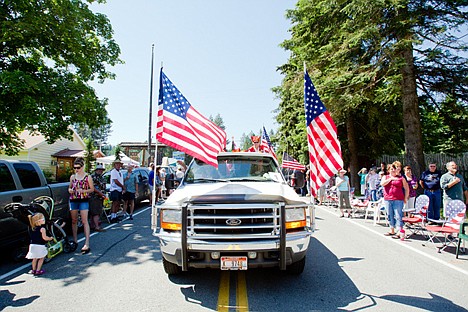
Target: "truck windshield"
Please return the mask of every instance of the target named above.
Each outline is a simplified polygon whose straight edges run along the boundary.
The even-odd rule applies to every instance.
[[[267,181],[284,182],[276,164],[271,158],[263,157],[233,157],[218,157],[218,169],[201,161],[197,160],[193,161],[187,171],[185,181],[188,183],[199,183],[233,181]]]

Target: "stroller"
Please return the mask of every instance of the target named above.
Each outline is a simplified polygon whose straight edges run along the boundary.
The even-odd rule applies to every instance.
[[[18,203],[12,203],[8,204],[4,207],[4,211],[11,214],[15,218],[27,225],[30,231],[30,225],[28,216],[33,215],[36,213],[42,213],[45,218],[45,227],[47,234],[53,238],[53,240],[46,243],[46,245],[48,252],[45,261],[49,261],[54,257],[62,252],[66,253],[75,251],[78,245],[69,240],[63,228],[65,226],[65,222],[60,218],[53,219],[54,201],[51,197],[45,196],[36,197],[31,203],[26,204]]]

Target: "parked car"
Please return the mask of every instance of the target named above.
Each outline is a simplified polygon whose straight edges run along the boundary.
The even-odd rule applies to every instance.
[[[135,198],[136,203],[140,203],[140,202],[145,200],[149,200],[151,191],[150,190],[148,182],[149,174],[149,170],[145,167],[140,167],[135,169],[134,167],[133,172],[137,174],[138,182],[138,197]],[[106,181],[106,192],[109,193],[110,191],[110,177],[111,171],[106,171],[103,176]],[[126,169],[119,170],[122,172],[124,179],[128,173]]]
[[[37,163],[31,161],[7,160],[0,160],[0,249],[11,248],[16,249],[21,247],[29,242],[29,237],[26,225],[14,218],[11,214],[4,211],[5,205],[14,202],[25,203],[29,203],[39,196],[47,196],[53,198],[55,204],[54,213],[54,217],[59,217],[64,218],[69,224],[69,195],[68,190],[69,182],[48,184],[44,174]]]

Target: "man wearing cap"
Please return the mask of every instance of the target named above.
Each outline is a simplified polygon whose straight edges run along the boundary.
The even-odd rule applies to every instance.
[[[261,140],[260,136],[251,136],[251,140],[253,145],[248,149],[245,151],[250,152],[261,152],[268,153],[268,152],[265,148],[261,146]]]
[[[113,164],[114,168],[111,172],[110,185],[110,198],[109,198],[112,202],[111,214],[111,218],[110,222],[113,223],[119,222],[117,216],[117,212],[119,211],[122,198],[122,193],[125,189],[124,181],[122,174],[120,170],[123,164],[120,160],[116,159]]]
[[[93,180],[94,187],[94,191],[91,195],[89,203],[89,210],[91,218],[91,224],[90,225],[91,229],[97,232],[101,232],[106,231],[100,227],[100,217],[102,213],[103,209],[103,201],[106,197],[105,192],[106,184],[105,180],[102,175],[104,171],[104,167],[101,165],[97,165],[94,170],[94,173],[90,174]]]
[[[124,208],[124,212],[127,212],[127,208],[129,208],[129,219],[133,221],[133,214],[135,202],[135,197],[137,196],[138,192],[138,180],[137,176],[133,170],[134,167],[133,164],[129,164],[127,170],[127,175],[124,180],[125,189],[126,189],[125,193],[123,194]]]

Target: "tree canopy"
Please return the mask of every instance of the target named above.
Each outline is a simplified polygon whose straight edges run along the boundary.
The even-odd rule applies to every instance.
[[[287,12],[287,17],[292,21],[291,39],[284,41],[281,45],[292,53],[288,63],[278,67],[285,76],[281,85],[274,90],[281,103],[277,111],[277,120],[280,125],[278,138],[287,138],[287,144],[295,148],[293,155],[303,161],[307,158],[307,150],[303,102],[303,61],[307,64],[309,73],[324,103],[331,113],[337,125],[346,163],[356,170],[363,157],[374,159],[383,154],[398,154],[404,150],[408,156],[407,161],[412,166],[421,168],[424,164],[423,151],[461,152],[467,149],[467,125],[468,66],[462,54],[467,51],[465,34],[468,17],[466,12],[467,2],[462,0],[440,0],[434,1],[410,0],[381,1],[377,0],[299,0],[295,9]]]
[[[113,38],[113,31],[109,21],[105,15],[94,13],[87,7],[92,2],[105,3],[105,1],[57,0],[32,1],[28,0],[0,0],[1,45],[0,50],[0,106],[2,110],[0,117],[0,148],[8,155],[15,155],[23,145],[17,134],[25,129],[40,132],[51,143],[62,137],[70,137],[70,125],[84,124],[93,130],[109,123],[106,110],[107,100],[98,98],[94,90],[88,83],[94,79],[102,83],[106,79],[113,79],[114,75],[108,70],[108,66],[113,66],[122,62],[119,58],[120,50]]]

